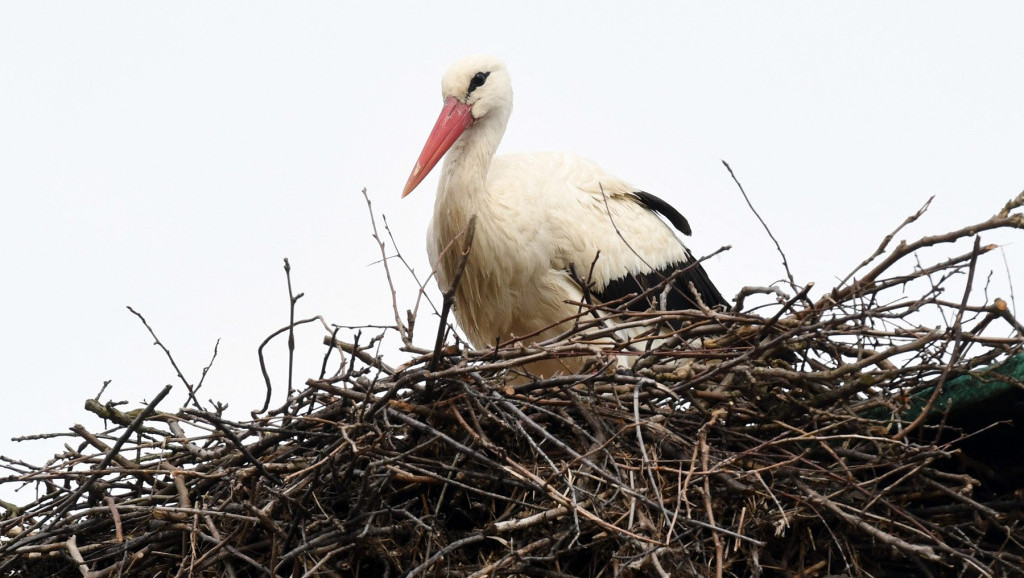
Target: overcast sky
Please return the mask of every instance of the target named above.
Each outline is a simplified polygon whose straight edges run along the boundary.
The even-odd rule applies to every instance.
[[[255,350],[264,337],[288,322],[288,305],[282,258],[290,258],[300,317],[322,314],[331,323],[351,326],[392,322],[391,302],[360,190],[365,187],[389,223],[402,253],[423,278],[429,271],[423,242],[437,174],[403,201],[399,194],[441,106],[439,75],[457,58],[485,51],[505,59],[515,84],[515,109],[501,151],[569,150],[594,159],[619,176],[673,203],[694,226],[688,244],[698,256],[731,244],[705,267],[727,297],[744,285],[765,285],[784,276],[778,255],[720,163],[728,160],[787,253],[795,277],[825,291],[874,250],[883,236],[934,194],[931,212],[901,236],[913,238],[984,220],[1024,187],[1024,3],[832,2],[627,3],[623,2],[245,2],[6,2],[0,3],[0,244],[2,248],[0,453],[42,463],[60,444],[10,443],[11,436],[66,429],[76,422],[99,427],[81,405],[111,379],[105,399],[128,400],[134,408],[171,382],[177,390],[160,408],[171,412],[184,401],[183,386],[129,306],[144,314],[190,380],[198,380],[219,338],[220,349],[201,396],[230,402],[235,417],[259,406],[265,393]],[[319,372],[321,328],[300,328],[298,380]],[[1019,236],[985,236],[984,241],[1002,243],[1018,292],[1024,285],[1024,255]],[[982,264],[993,271],[992,293],[1009,298],[1008,275],[999,254]],[[417,292],[408,274],[397,275],[399,307],[412,308]],[[271,345],[274,381],[283,389],[285,342]],[[418,342],[430,346],[433,332],[425,313]]]

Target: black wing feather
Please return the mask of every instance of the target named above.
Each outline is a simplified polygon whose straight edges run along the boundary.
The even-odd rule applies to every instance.
[[[689,287],[691,281],[706,307],[721,305],[726,307],[730,305],[714,285],[700,263],[689,256],[685,261],[670,263],[655,271],[644,274],[626,275],[613,280],[593,295],[605,303],[633,295],[639,295],[671,278],[673,287],[665,293],[665,310],[696,309],[697,304]],[[687,220],[673,207],[659,197],[643,191],[633,193],[640,203],[652,211],[661,214],[677,229],[685,235],[691,235],[691,229]],[[651,292],[648,298],[639,300],[628,307],[630,310],[641,311],[652,309],[662,309],[662,290]]]
[[[659,270],[643,274],[628,274],[611,281],[602,289],[593,292],[601,302],[609,302],[632,295],[639,295],[671,278],[673,287],[665,294],[665,310],[697,309],[697,303],[688,284],[692,283],[706,306],[711,307],[718,305],[729,306],[729,302],[724,298],[712,282],[701,264],[695,260],[690,259],[684,262],[670,264]],[[630,310],[641,311],[652,309],[662,310],[661,298],[663,292],[659,290],[651,293],[646,299],[640,300],[629,307]]]
[[[687,236],[691,236],[691,229],[686,218],[673,207],[662,199],[652,194],[642,191],[637,191],[633,193],[641,203],[649,209],[664,216],[678,230]]]

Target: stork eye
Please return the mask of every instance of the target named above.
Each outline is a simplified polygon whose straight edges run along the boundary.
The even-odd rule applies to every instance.
[[[467,96],[473,92],[477,88],[478,88],[484,84],[490,73],[491,72],[477,72],[471,80],[468,87]]]

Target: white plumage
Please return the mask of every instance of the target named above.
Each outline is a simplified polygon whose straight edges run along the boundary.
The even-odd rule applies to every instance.
[[[446,152],[426,246],[442,291],[450,288],[460,257],[457,248],[444,251],[466,228],[474,215],[478,218],[473,246],[455,296],[455,316],[475,347],[493,347],[496,342],[533,335],[527,341],[538,341],[558,335],[570,327],[564,320],[577,314],[583,292],[569,271],[574,269],[578,277],[586,278],[593,266],[591,281],[594,296],[606,301],[630,292],[636,293],[683,267],[670,308],[693,308],[694,297],[686,282],[693,281],[705,305],[712,306],[726,303],[699,265],[655,211],[660,212],[685,234],[690,234],[686,220],[663,201],[605,172],[594,162],[566,153],[533,153],[494,157],[512,110],[512,90],[506,67],[491,56],[473,56],[457,62],[443,75],[442,88],[445,106],[406,185],[403,197],[412,191]]]

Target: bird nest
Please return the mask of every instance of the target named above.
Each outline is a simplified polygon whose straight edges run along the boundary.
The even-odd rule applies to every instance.
[[[7,575],[158,576],[991,576],[1019,575],[1024,567],[1023,329],[1004,300],[987,298],[979,288],[983,256],[994,248],[977,240],[983,231],[1024,228],[1023,193],[988,221],[889,248],[891,235],[852,277],[813,302],[806,286],[768,308],[742,307],[759,289],[745,289],[733,311],[686,311],[654,316],[580,303],[579,331],[545,343],[474,351],[449,338],[444,318],[434,350],[412,348],[410,321],[396,314],[395,327],[414,357],[395,368],[376,354],[380,339],[328,337],[322,375],[289,392],[286,404],[239,422],[194,397],[176,413],[157,409],[167,390],[131,413],[93,399],[86,406],[112,424],[105,432],[73,427],[74,442],[43,467],[4,458],[5,483],[36,484],[39,498],[24,507],[9,506],[0,526],[0,573]],[[533,379],[521,370],[528,362],[567,357],[588,359],[581,373]],[[617,332],[594,339],[611,314],[654,335],[610,344]],[[924,248],[965,246],[964,253],[926,261]],[[618,369],[629,356],[632,369]]]

